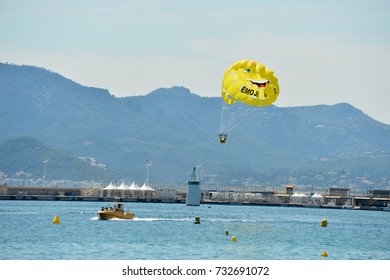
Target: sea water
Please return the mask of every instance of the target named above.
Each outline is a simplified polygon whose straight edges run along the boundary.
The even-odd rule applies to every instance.
[[[188,206],[184,204],[152,203],[125,203],[125,209],[136,214],[135,220],[116,220],[103,221],[98,219],[96,212],[108,203],[102,202],[58,201],[0,201],[0,259],[6,260],[236,260],[322,260],[321,252],[327,251],[329,260],[390,260],[390,212],[374,211],[312,208],[202,204],[198,206]],[[53,224],[52,221],[56,214],[60,217],[60,224]],[[322,218],[329,222],[327,227],[320,227]],[[200,217],[200,224],[194,224],[195,217]],[[232,241],[232,236],[236,236],[236,241]]]

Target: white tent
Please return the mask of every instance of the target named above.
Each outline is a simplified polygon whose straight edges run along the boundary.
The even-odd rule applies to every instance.
[[[299,193],[293,193],[295,194],[291,195],[290,199],[290,203],[295,204],[303,204],[308,203],[309,197],[305,194],[301,193],[297,194]]]
[[[116,185],[112,183],[112,180],[109,185],[104,188],[105,189],[110,189],[108,190],[117,189],[117,186]]]
[[[150,187],[147,183],[147,181],[145,181],[143,185],[140,189],[140,190],[149,191],[154,191],[154,189]]]
[[[129,188],[129,186],[123,181],[119,187],[118,188],[118,189],[123,190],[128,190]]]
[[[140,188],[136,182],[134,181],[133,181],[129,188],[131,190],[139,190]]]
[[[310,197],[310,200],[313,201],[322,203],[323,201],[323,196],[319,194],[316,193]]]

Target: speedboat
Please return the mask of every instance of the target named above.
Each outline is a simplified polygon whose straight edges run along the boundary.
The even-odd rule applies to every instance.
[[[114,206],[112,207],[102,207],[102,209],[97,212],[98,216],[100,220],[107,220],[116,218],[117,219],[126,219],[131,220],[134,218],[135,214],[130,212],[125,212],[124,209],[124,203],[114,202]]]

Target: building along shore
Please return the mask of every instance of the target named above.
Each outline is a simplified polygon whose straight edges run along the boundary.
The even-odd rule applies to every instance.
[[[292,186],[286,186],[285,192],[269,191],[240,191],[239,189],[218,191],[214,189],[201,189],[201,204],[224,204],[247,205],[288,206],[298,207],[351,209],[370,210],[382,210],[390,204],[390,190],[372,190],[368,191],[367,195],[361,196],[351,195],[349,189],[343,188],[328,188],[324,194],[317,194],[294,193]],[[186,203],[186,190],[179,188],[153,188],[152,190],[106,189],[102,187],[84,188],[40,187],[19,187],[2,185],[0,188],[0,200],[44,200],[67,201],[111,201],[134,202],[177,203]]]

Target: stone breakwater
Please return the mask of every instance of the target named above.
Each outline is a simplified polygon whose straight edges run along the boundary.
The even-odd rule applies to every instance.
[[[387,209],[387,205],[390,205],[390,196],[383,195],[379,197],[350,195],[349,193],[336,195],[332,193],[316,196],[311,196],[303,194],[298,195],[290,193],[270,191],[265,191],[247,192],[238,190],[234,191],[201,190],[201,204],[223,204],[246,205],[287,206],[299,207],[348,209],[373,210],[379,210]],[[37,200],[60,201],[110,201],[133,202],[168,203],[186,203],[186,190],[180,189],[161,189],[157,188],[152,190],[108,190],[100,187],[88,188],[71,188],[49,187],[14,187],[0,186],[0,200]]]

